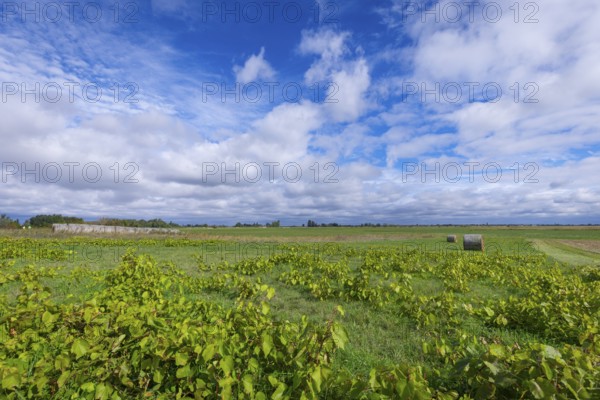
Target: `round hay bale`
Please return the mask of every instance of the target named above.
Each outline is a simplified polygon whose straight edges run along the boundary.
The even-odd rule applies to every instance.
[[[482,235],[476,234],[465,234],[463,238],[463,246],[464,250],[479,251],[484,251],[484,241]]]
[[[455,235],[448,235],[447,238],[447,242],[452,243],[456,243],[457,239],[457,236]]]

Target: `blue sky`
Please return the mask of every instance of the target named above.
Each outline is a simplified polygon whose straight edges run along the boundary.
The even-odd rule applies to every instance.
[[[267,222],[278,218],[285,224],[300,224],[311,218],[319,222],[424,224],[451,223],[600,223],[600,67],[600,5],[594,0],[528,2],[484,1],[470,7],[461,2],[355,1],[219,1],[155,0],[134,2],[4,2],[0,7],[0,79],[2,86],[0,109],[0,212],[23,218],[42,213],[59,213],[86,217],[159,218],[185,223]]]

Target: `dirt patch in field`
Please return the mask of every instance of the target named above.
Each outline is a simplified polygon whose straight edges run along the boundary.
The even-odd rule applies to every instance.
[[[600,254],[600,240],[559,240],[558,242],[562,243],[569,246],[583,250]]]

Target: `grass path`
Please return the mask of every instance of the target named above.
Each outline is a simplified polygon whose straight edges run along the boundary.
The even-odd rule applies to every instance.
[[[576,247],[570,246],[557,240],[549,239],[534,239],[532,241],[537,249],[545,253],[549,256],[560,262],[564,262],[569,264],[578,265],[600,264],[600,254],[598,253],[587,251]]]

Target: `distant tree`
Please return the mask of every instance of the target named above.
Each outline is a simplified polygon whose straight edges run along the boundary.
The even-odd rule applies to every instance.
[[[317,227],[318,225],[315,221],[311,220],[308,220],[307,225],[307,227]]]
[[[239,223],[236,223],[235,227],[261,227],[264,225],[257,223],[259,222],[255,222],[251,224],[247,223],[243,223],[237,222]],[[270,224],[267,224],[267,226],[270,226]]]
[[[64,223],[83,224],[84,222],[83,218],[74,217],[70,217],[57,214],[52,215],[38,215],[26,221],[25,225],[29,225],[33,227],[39,228],[44,227],[50,227],[56,223]]]
[[[20,228],[20,224],[18,220],[14,220],[9,217],[5,214],[1,214],[0,217],[0,229],[16,229]]]
[[[141,228],[166,228],[179,227],[179,225],[175,223],[171,222],[168,223],[161,219],[144,220],[142,219],[138,220],[130,219],[103,218],[96,222],[101,225],[112,226],[136,227]]]
[[[268,223],[267,222],[266,227],[280,227],[280,222],[281,221],[277,220],[270,223]]]

